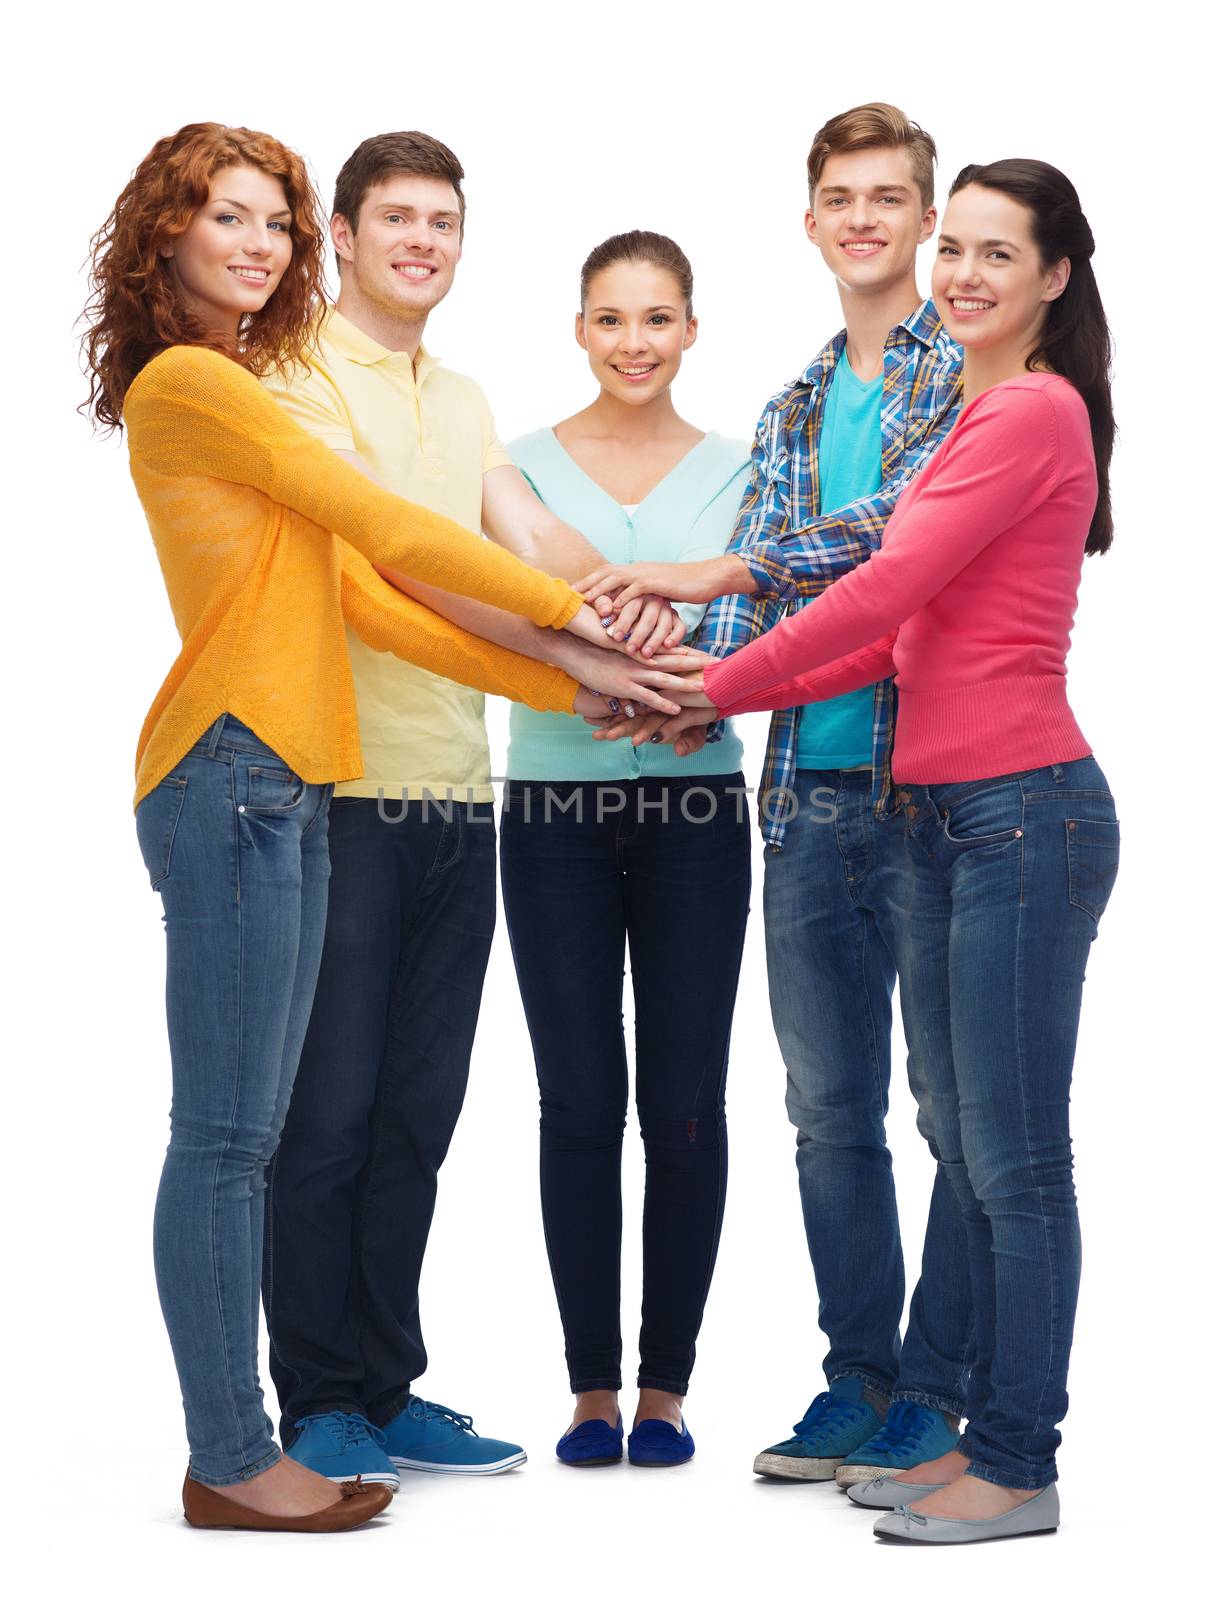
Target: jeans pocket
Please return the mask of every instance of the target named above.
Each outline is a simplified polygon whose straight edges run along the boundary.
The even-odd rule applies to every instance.
[[[1066,824],[1066,836],[1070,902],[1086,912],[1097,922],[1105,909],[1117,877],[1120,849],[1120,828],[1116,820],[1069,819]]]
[[[940,808],[944,839],[956,850],[987,847],[1011,842],[1022,837],[1022,796],[1017,783],[1004,787],[978,790],[962,799],[957,798],[954,804]]]
[[[173,845],[189,780],[184,776],[169,776],[161,781],[139,804],[136,814],[136,830],[140,848],[153,890],[157,890],[169,875]]]
[[[306,790],[306,782],[285,766],[250,765],[246,768],[244,796],[239,806],[240,812],[268,815],[278,815],[291,811],[301,804]]]
[[[457,864],[462,856],[465,839],[465,818],[461,808],[454,808],[451,815],[442,821],[440,837],[433,858],[429,878],[435,879]]]

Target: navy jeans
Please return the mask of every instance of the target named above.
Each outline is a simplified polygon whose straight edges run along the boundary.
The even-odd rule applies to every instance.
[[[264,1263],[264,1295],[271,1345],[271,1370],[281,1404],[283,1440],[292,1442],[298,1418],[330,1409],[362,1413],[381,1426],[406,1407],[410,1385],[427,1367],[419,1314],[419,1281],[442,1165],[462,1106],[495,917],[495,833],[492,807],[449,802],[402,808],[363,798],[337,798],[330,810],[331,888],[321,970],[290,1112],[270,1175],[269,1233]]]
[[[908,820],[912,889],[912,982],[924,1027],[937,1143],[964,1215],[975,1318],[975,1353],[968,1393],[969,1424],[961,1445],[976,1476],[1019,1489],[1039,1489],[1054,1480],[1080,1269],[1080,1241],[1069,1130],[1069,1094],[1087,957],[1118,869],[1119,829],[1108,785],[1094,759],[1087,759],[971,783],[899,787]]]
[[[258,1380],[259,1274],[264,1228],[266,1167],[280,1137],[312,1001],[322,944],[329,872],[326,833],[330,786],[307,785],[244,724],[225,714],[137,808],[137,833],[152,885],[161,895],[167,939],[167,1015],[172,1064],[171,1135],[155,1207],[154,1248],[157,1284],[182,1390],[193,1478],[222,1486],[257,1475],[279,1459]]]
[[[910,881],[902,816],[876,819],[869,771],[798,770],[794,788],[798,807],[780,852],[765,852],[764,903],[771,1010],[788,1077],[787,1112],[797,1131],[797,1167],[806,1234],[819,1297],[819,1323],[830,1345],[823,1364],[827,1382],[854,1375],[874,1391],[961,1415],[973,1317],[959,1202],[942,1169],[936,1169],[919,1282],[912,1299],[904,1346],[900,1337],[905,1280],[891,1159],[884,1128],[888,1105],[893,989],[902,972],[902,1009],[908,1047],[907,1075],[918,1106],[918,1127],[937,1159],[928,1043],[914,1013],[912,987],[905,979]]]
[[[628,1079],[622,1011],[626,938],[631,962],[635,1013],[636,1099],[646,1163],[639,1385],[685,1394],[716,1255],[724,1207],[727,1156],[724,1094],[730,1030],[748,911],[751,870],[748,813],[741,774],[601,783],[509,783],[500,846],[503,897],[519,984],[534,1049],[540,1092],[540,1180],[546,1243],[563,1326],[571,1390],[620,1389],[621,1154],[628,1102]]]

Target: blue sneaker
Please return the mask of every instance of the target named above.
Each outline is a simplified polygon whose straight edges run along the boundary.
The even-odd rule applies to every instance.
[[[881,1426],[881,1418],[874,1408],[863,1399],[863,1383],[857,1378],[849,1377],[836,1380],[827,1391],[817,1396],[793,1431],[793,1437],[770,1447],[756,1456],[753,1471],[765,1476],[810,1481],[832,1480],[846,1458],[877,1433]]]
[[[648,1418],[637,1425],[629,1435],[628,1458],[632,1465],[655,1467],[667,1467],[682,1464],[690,1460],[695,1452],[694,1442],[684,1423],[680,1430],[664,1420]]]
[[[558,1440],[555,1449],[558,1459],[566,1464],[578,1467],[587,1467],[618,1463],[623,1457],[623,1418],[618,1415],[618,1423],[613,1427],[601,1419],[590,1419],[569,1430]]]
[[[365,1483],[378,1483],[397,1491],[401,1480],[384,1447],[384,1437],[381,1431],[371,1425],[363,1415],[335,1411],[308,1415],[296,1422],[297,1436],[285,1452],[292,1460],[336,1482],[347,1482],[359,1478]]]
[[[862,1445],[849,1454],[838,1468],[835,1475],[838,1485],[846,1489],[857,1483],[880,1478],[893,1478],[900,1472],[936,1458],[956,1448],[960,1437],[940,1411],[909,1401],[894,1402],[879,1430]]]
[[[404,1410],[383,1428],[385,1447],[394,1466],[401,1469],[451,1474],[486,1475],[501,1473],[524,1463],[527,1455],[519,1446],[495,1439],[479,1437],[473,1428],[472,1418],[412,1396]]]

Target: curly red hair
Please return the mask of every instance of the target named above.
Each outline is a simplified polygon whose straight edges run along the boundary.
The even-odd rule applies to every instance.
[[[179,343],[217,348],[257,374],[303,359],[304,346],[322,302],[322,212],[302,158],[265,133],[213,123],[195,123],[157,141],[118,198],[108,219],[91,241],[90,297],[84,314],[90,326],[81,340],[91,388],[85,408],[106,429],[120,428],[125,395],[137,374],[159,351]],[[262,310],[244,319],[237,348],[229,348],[185,308],[160,252],[166,242],[182,234],[209,197],[211,180],[220,169],[238,165],[255,167],[282,182],[291,212],[292,259],[278,286]]]

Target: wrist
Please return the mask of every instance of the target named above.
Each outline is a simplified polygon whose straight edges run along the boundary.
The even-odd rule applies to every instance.
[[[744,560],[738,554],[728,553],[716,559],[716,586],[713,598],[728,594],[741,594],[750,595],[758,592],[759,586],[755,576]]]

